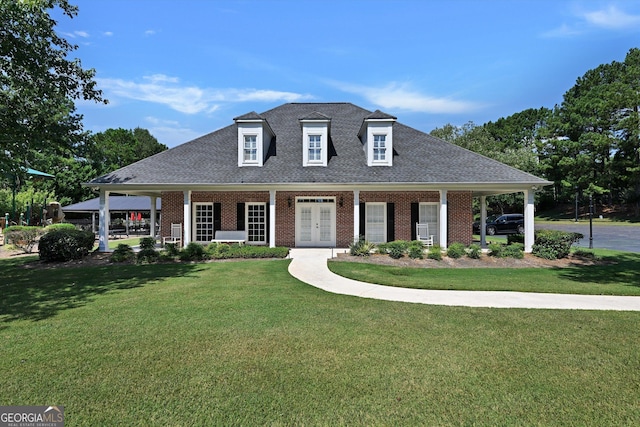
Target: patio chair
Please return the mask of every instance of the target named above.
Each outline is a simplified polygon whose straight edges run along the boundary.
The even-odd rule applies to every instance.
[[[416,235],[417,240],[421,241],[424,245],[429,247],[434,245],[434,236],[429,234],[428,224],[424,224],[416,223]]]
[[[171,223],[171,235],[163,237],[162,241],[163,247],[167,243],[172,243],[181,246],[182,242],[182,223]]]

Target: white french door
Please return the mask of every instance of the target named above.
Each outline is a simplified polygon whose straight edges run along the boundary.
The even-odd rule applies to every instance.
[[[335,246],[335,199],[331,198],[298,198],[296,201],[296,246],[325,247]]]
[[[194,203],[193,208],[192,241],[202,243],[209,243],[214,237],[214,207],[213,203]]]

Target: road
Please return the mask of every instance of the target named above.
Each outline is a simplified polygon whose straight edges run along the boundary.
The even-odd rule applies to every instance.
[[[608,225],[597,225],[593,224],[593,248],[610,249],[632,252],[640,252],[640,225],[636,226]],[[574,246],[584,248],[589,248],[589,221],[582,221],[574,224],[556,224],[550,223],[536,224],[536,229],[553,229],[571,232],[578,232],[583,234],[584,238],[577,242]]]

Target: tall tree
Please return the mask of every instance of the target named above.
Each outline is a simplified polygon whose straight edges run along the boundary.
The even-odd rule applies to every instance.
[[[161,152],[167,150],[167,146],[158,142],[158,140],[146,129],[136,127],[133,131],[133,135],[136,141],[136,150],[138,154],[138,160],[142,159]]]
[[[50,11],[57,7],[70,19],[77,15],[77,7],[70,5],[67,0],[1,0],[0,5],[0,154],[0,173],[17,175],[33,159],[36,152],[47,150],[66,154],[73,150],[83,137],[82,118],[75,110],[74,100],[90,100],[106,103],[94,80],[95,70],[83,69],[79,59],[70,59],[69,54],[78,48],[59,35],[54,28],[57,23],[49,15]]]
[[[573,193],[575,188],[595,194],[607,193],[607,199],[611,204],[631,199],[640,200],[640,172],[638,166],[640,145],[638,138],[638,106],[640,102],[640,50],[635,48],[629,51],[624,62],[613,61],[609,64],[603,64],[587,72],[577,80],[575,85],[564,94],[563,103],[556,110],[556,116],[551,133],[556,138],[549,138],[546,150],[550,161],[549,178],[563,182],[564,197],[568,199]]]
[[[167,146],[158,142],[156,138],[151,135],[148,130],[141,128],[137,128],[133,130],[119,128],[117,129],[108,129],[103,132],[95,134],[88,140],[83,155],[90,163],[96,171],[98,175],[104,174],[165,150]]]

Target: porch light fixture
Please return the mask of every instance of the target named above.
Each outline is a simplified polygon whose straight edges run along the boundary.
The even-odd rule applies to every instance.
[[[343,196],[340,196],[340,198],[338,202],[339,206],[342,207],[343,207],[344,202],[343,200]]]
[[[292,205],[292,200],[290,196],[287,199],[288,207],[291,207]]]

